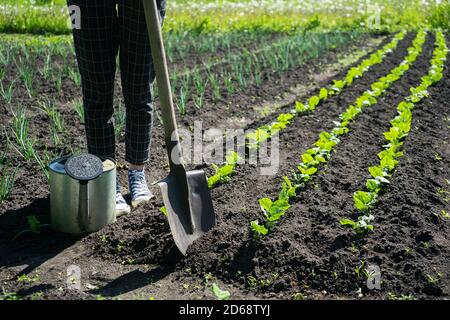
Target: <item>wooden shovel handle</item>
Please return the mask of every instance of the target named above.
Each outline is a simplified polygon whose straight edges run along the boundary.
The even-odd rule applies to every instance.
[[[161,108],[162,117],[165,133],[166,146],[171,164],[172,165],[171,153],[174,146],[179,147],[179,138],[177,128],[171,88],[168,71],[167,64],[162,36],[159,12],[157,8],[156,0],[142,0],[143,2],[147,25],[151,49],[155,73],[157,82]]]

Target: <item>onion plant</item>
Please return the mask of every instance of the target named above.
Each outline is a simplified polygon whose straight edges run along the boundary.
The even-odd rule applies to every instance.
[[[42,75],[46,81],[50,80],[51,76],[52,65],[50,64],[52,63],[51,56],[51,52],[47,53],[44,59],[44,64],[41,72],[42,74]]]
[[[13,95],[14,97],[15,85],[15,80],[13,80],[6,88],[0,80],[0,94],[7,104],[10,105],[12,101]]]
[[[12,128],[15,140],[19,148],[17,150],[23,158],[27,161],[33,158],[35,150],[35,146],[36,140],[29,137],[29,119],[26,114],[24,108],[20,108],[17,112],[12,111],[13,117],[12,124]]]
[[[35,93],[33,85],[34,76],[33,69],[24,61],[20,60],[18,63],[16,60],[16,66],[19,73],[19,75],[25,87],[30,98],[32,98],[35,94]]]
[[[71,104],[73,108],[76,112],[79,118],[81,123],[84,123],[84,108],[82,99],[76,99],[72,100]]]
[[[20,167],[15,167],[14,169],[9,171],[4,168],[3,166],[5,165],[0,165],[0,204],[4,201],[9,199],[13,188],[17,172],[19,168]]]

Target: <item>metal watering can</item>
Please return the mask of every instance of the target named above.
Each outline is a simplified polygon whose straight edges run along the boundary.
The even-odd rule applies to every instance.
[[[49,168],[50,175],[49,179],[50,187],[51,227],[56,231],[74,235],[82,235],[97,231],[116,220],[115,209],[115,205],[116,163],[112,160],[108,159],[104,161],[94,155],[86,154],[81,155],[57,159],[50,163]]]

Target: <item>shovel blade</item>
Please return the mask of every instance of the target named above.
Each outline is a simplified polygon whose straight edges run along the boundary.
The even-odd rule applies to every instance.
[[[185,255],[188,248],[193,242],[214,227],[216,223],[215,215],[205,173],[201,170],[195,170],[176,175],[172,173],[163,180],[158,183],[160,187],[162,194],[172,235],[177,246],[182,254]]]

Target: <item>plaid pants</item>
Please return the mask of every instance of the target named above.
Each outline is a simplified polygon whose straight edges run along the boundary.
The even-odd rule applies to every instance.
[[[126,110],[126,124],[125,135],[126,151],[125,160],[132,164],[142,164],[148,161],[153,117],[151,87],[155,77],[142,0],[66,0],[69,6],[74,5],[80,7],[81,21],[81,28],[73,30],[74,42],[78,65],[82,80],[83,102],[85,114],[85,124],[88,152],[101,157],[115,158],[114,111],[113,105],[116,68],[116,59],[119,54],[119,59],[122,88]],[[162,17],[164,17],[166,0],[156,0]]]

